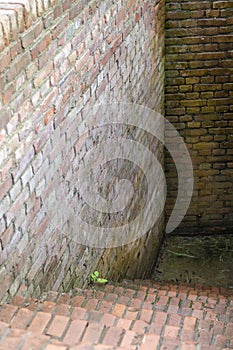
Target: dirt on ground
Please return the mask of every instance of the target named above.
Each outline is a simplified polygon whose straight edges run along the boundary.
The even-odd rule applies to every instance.
[[[158,281],[174,282],[192,284],[200,284],[233,289],[233,234],[226,235],[200,236],[189,237],[185,236],[166,236],[156,267],[153,274],[153,279]]]

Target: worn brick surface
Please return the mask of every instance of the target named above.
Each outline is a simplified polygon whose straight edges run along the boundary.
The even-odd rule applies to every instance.
[[[162,238],[163,217],[156,223],[155,234],[150,233],[146,243],[141,242],[140,255],[137,241],[130,248],[125,245],[123,249],[96,250],[87,248],[72,239],[70,228],[50,222],[54,214],[43,205],[56,192],[58,177],[68,176],[73,186],[78,166],[89,150],[107,137],[131,136],[131,129],[102,128],[99,136],[94,132],[82,139],[77,131],[77,127],[95,103],[122,101],[144,105],[163,112],[164,71],[164,40],[165,0],[156,0],[145,2],[141,0],[118,2],[112,0],[108,1],[32,0],[0,1],[0,134],[0,230],[1,276],[5,277],[5,283],[0,285],[0,300],[4,301],[15,295],[38,297],[45,290],[66,291],[75,286],[84,287],[89,281],[89,277],[96,265],[105,276],[121,278],[123,274],[142,276],[149,274],[152,268],[154,256]],[[120,173],[127,171],[133,181],[139,181],[135,187],[140,188],[141,181],[130,164],[119,163],[118,170],[114,165],[105,180],[112,186]],[[89,209],[85,209],[85,202],[80,199],[76,214],[82,213],[96,222],[106,221],[107,225],[116,225],[115,218],[111,219]],[[124,214],[125,218],[134,216],[140,211],[142,199],[146,192],[146,186]],[[149,138],[150,148],[162,159],[162,146]],[[110,311],[113,295],[103,303],[95,307],[102,311]],[[61,306],[55,310],[56,315],[65,316],[69,315],[69,307]],[[72,206],[78,201],[75,191],[70,188],[68,197]],[[122,257],[129,255],[136,261],[122,265]],[[87,301],[86,309],[91,309],[96,301]],[[77,298],[73,303],[80,308],[82,300]],[[141,140],[141,136],[139,132],[135,139]],[[57,216],[64,211],[55,210]],[[51,203],[50,207],[53,212],[55,206]],[[98,160],[93,165],[97,170]],[[129,288],[128,297],[133,295]],[[47,312],[44,305],[42,312]]]
[[[84,297],[84,303],[93,300],[93,296],[99,294],[100,298],[99,302],[109,299],[114,292],[114,297],[112,313],[103,313],[95,310],[95,304],[91,304],[94,309],[87,310],[83,307],[71,306],[77,290],[73,290],[71,294],[56,294],[56,300],[55,307],[42,312],[40,306],[35,299],[22,299],[17,302],[12,300],[17,306],[10,304],[0,306],[0,313],[5,320],[0,322],[0,349],[15,349],[19,346],[26,350],[31,347],[36,350],[43,349],[93,349],[130,350],[142,349],[146,350],[157,349],[194,349],[199,348],[216,350],[232,348],[232,334],[233,316],[232,291],[219,288],[198,286],[194,287],[182,285],[156,284],[152,281],[125,281],[122,287],[111,285],[83,290],[78,290],[79,295]],[[118,303],[125,302],[129,286],[134,292],[130,302],[137,304],[140,298],[141,301],[137,320],[131,320],[125,312],[122,317],[113,315],[115,305],[123,305],[126,310],[131,306]],[[145,301],[144,292],[148,299],[156,293],[156,301],[151,301],[152,307],[150,311],[151,320],[147,322],[140,319],[140,315],[149,311],[144,307]],[[165,297],[170,295],[169,304],[176,304],[177,298],[181,300],[180,307],[176,313],[170,313],[167,307],[167,302],[161,303],[159,297]],[[66,305],[71,308],[71,316],[54,315],[54,311],[59,305]],[[182,311],[192,300],[191,316],[183,315]],[[51,299],[51,293],[43,295],[44,303]],[[12,314],[20,315],[22,323],[17,323],[17,317],[13,318]],[[26,308],[31,308],[33,302],[37,306],[31,311]],[[201,306],[193,301],[202,300]],[[195,311],[204,311],[197,315]],[[60,299],[67,304],[60,304]],[[224,308],[220,311],[219,306]],[[81,313],[82,308],[85,313]]]

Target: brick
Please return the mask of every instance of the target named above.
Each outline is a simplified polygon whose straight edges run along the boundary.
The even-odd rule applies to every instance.
[[[82,340],[84,343],[87,342],[93,343],[94,342],[98,343],[98,341],[101,335],[103,330],[103,326],[97,323],[93,323],[89,324],[84,335]]]
[[[113,315],[118,317],[122,317],[125,311],[126,307],[125,305],[119,304],[115,304],[113,309],[112,312]]]
[[[233,323],[229,323],[226,327],[225,334],[227,336],[231,336],[233,333]]]
[[[12,323],[11,321],[11,328],[24,329],[28,328],[27,327],[30,323],[33,316],[33,312],[27,309],[23,308],[21,308],[16,315],[13,321]]]
[[[166,325],[164,333],[164,335],[166,339],[168,338],[172,338],[177,339],[178,337],[179,331],[179,327]]]
[[[22,70],[22,69],[26,69],[26,68],[30,61],[30,54],[27,52],[26,52],[21,55],[17,57],[16,58],[12,63],[6,74],[7,79],[8,81],[12,81]]]
[[[139,333],[144,333],[142,334],[146,333],[146,331],[148,327],[148,323],[144,321],[140,320],[136,320],[134,323],[132,330],[135,332],[141,334]]]
[[[118,327],[123,329],[128,330],[131,328],[132,320],[122,319],[124,318],[119,318],[118,323],[117,321],[117,325]]]
[[[34,333],[38,333],[42,334],[44,331],[51,317],[51,315],[50,314],[45,312],[39,311],[34,318],[31,323],[28,329],[30,331]]]
[[[87,326],[87,321],[81,320],[75,320],[73,321],[72,321],[66,334],[63,340],[65,344],[72,345],[77,344],[80,340]]]
[[[89,299],[86,304],[85,307],[87,310],[93,310],[97,307],[99,300],[97,299]]]
[[[39,348],[44,348],[47,344],[49,340],[48,337],[40,334],[35,334],[35,333],[27,336],[26,341],[21,349],[24,350]],[[61,350],[61,348],[59,349]]]
[[[102,324],[108,327],[110,327],[114,325],[116,319],[117,318],[112,315],[107,313],[104,313],[102,318],[101,323]],[[120,327],[123,328],[125,327]]]
[[[121,333],[122,335],[122,330],[120,328],[116,327],[110,327],[107,331],[107,332],[103,340],[103,344],[109,345],[116,346],[120,343]]]
[[[26,48],[32,44],[35,38],[34,28],[32,28],[21,36],[22,47],[25,48]]]
[[[9,177],[0,185],[0,200],[6,195],[12,186],[12,179],[13,178]]]
[[[8,327],[8,324],[0,321],[0,337],[4,336],[3,335],[6,331]]]
[[[152,318],[153,312],[152,310],[143,309],[141,310],[140,319],[142,320],[149,323],[150,322]]]
[[[53,40],[57,38],[68,24],[69,18],[68,14],[66,15],[57,23],[52,28],[52,38]]]
[[[0,321],[5,323],[8,324],[10,323],[17,311],[17,307],[13,305],[9,305],[5,304],[7,305],[3,305],[0,310]]]
[[[34,84],[35,88],[36,88],[42,85],[45,79],[47,79],[51,72],[52,72],[53,68],[53,63],[51,62],[49,62],[37,73],[34,79]]]
[[[47,330],[46,334],[58,337],[62,337],[62,336],[69,321],[69,318],[64,316],[56,315],[53,320],[48,330]]]
[[[160,337],[159,335],[146,334],[143,338],[142,343],[140,349],[143,350],[149,350],[157,347],[159,343]]]
[[[85,4],[84,0],[80,1],[79,3],[72,7],[70,11],[69,12],[69,19],[72,20],[79,15],[83,8],[84,8],[84,4]]]
[[[52,344],[48,344],[45,349],[48,350],[67,350],[67,347],[62,345]],[[85,348],[83,349],[85,350]]]
[[[2,349],[7,349],[11,350],[21,347],[22,342],[22,338],[28,333],[25,334],[25,331],[17,329],[11,329],[7,336],[2,340],[1,345]]]
[[[120,345],[124,348],[125,346],[125,348],[129,347],[128,348],[136,342],[137,338],[137,334],[135,332],[131,331],[129,331],[129,330],[125,332],[124,336]]]
[[[186,329],[194,329],[196,324],[197,319],[195,318],[197,317],[187,316],[184,319],[184,323],[183,327]]]

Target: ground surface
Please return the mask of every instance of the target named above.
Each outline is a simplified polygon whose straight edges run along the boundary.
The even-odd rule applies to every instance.
[[[223,287],[233,289],[233,235],[221,235],[217,236],[193,237],[170,236],[165,240],[153,277],[157,281],[163,281],[179,283],[200,283],[204,285],[209,285]]]
[[[233,295],[231,291],[213,287],[206,287],[156,283],[152,281],[126,281],[117,286],[112,285],[86,290],[75,290],[69,294],[59,294],[55,292],[50,292],[39,299],[24,299],[16,296],[11,303],[0,306],[0,350],[7,350],[110,350],[206,350],[220,350],[233,349]]]
[[[78,289],[73,290],[68,294],[53,292],[46,293],[39,298],[26,299],[18,296],[14,297],[9,304],[0,305],[0,350],[156,350],[225,350],[233,349],[233,236],[195,238],[171,237],[165,241],[154,275],[154,280],[125,281],[116,285],[110,283],[104,286],[95,285],[86,290]]]

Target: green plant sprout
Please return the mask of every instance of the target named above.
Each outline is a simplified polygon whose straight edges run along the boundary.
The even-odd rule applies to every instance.
[[[94,283],[104,284],[108,282],[108,280],[103,278],[101,278],[99,277],[99,273],[100,272],[96,271],[92,273],[90,277],[91,277],[91,282]]]

